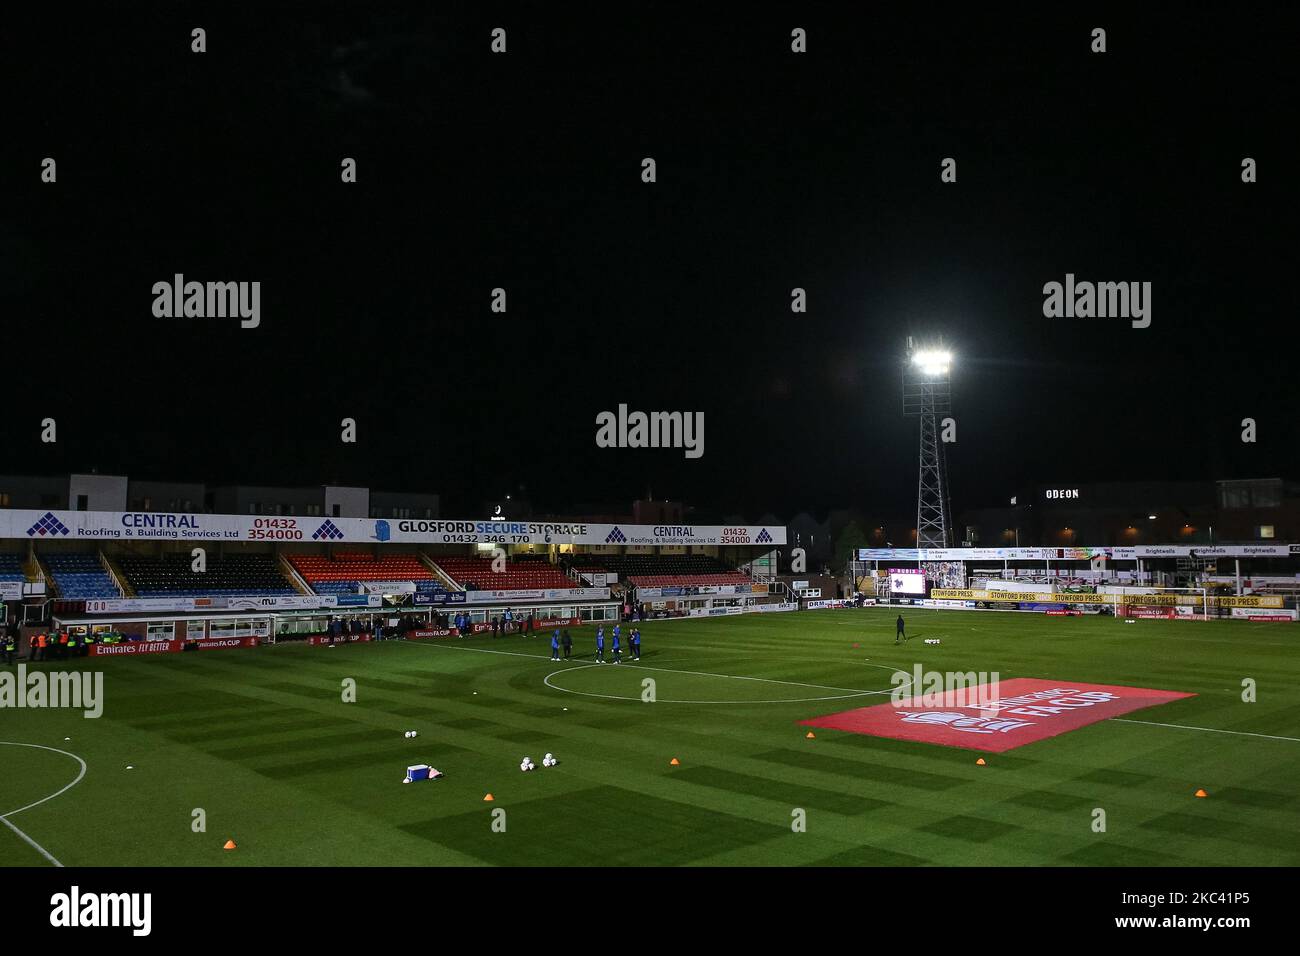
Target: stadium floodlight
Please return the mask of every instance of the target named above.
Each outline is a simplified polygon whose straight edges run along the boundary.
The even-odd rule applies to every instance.
[[[946,548],[949,544],[950,511],[943,448],[938,429],[940,417],[948,415],[951,410],[950,375],[954,354],[940,342],[925,346],[915,346],[910,336],[907,341],[908,353],[903,372],[903,409],[906,416],[920,418],[920,442],[916,542],[917,548]]]
[[[922,349],[912,353],[911,358],[912,363],[926,376],[938,377],[948,375],[952,362],[952,352],[940,349]]]

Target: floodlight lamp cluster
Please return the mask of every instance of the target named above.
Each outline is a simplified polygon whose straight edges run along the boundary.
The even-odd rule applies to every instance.
[[[952,362],[952,355],[950,351],[933,349],[922,349],[912,353],[911,359],[913,364],[928,376],[938,376],[945,375],[949,372]]]

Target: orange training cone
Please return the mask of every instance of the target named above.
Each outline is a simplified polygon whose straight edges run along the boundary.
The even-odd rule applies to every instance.
[[[977,759],[976,765],[981,766],[986,766],[986,761],[982,757]]]
[[[670,764],[672,766],[676,766],[680,765],[679,759],[675,757],[671,759]]]
[[[1195,797],[1199,798],[1203,798],[1208,797],[1207,792],[1203,789],[1198,789],[1195,793]]]
[[[806,735],[806,739],[811,739],[815,738],[815,734],[811,731],[809,731]]]
[[[227,841],[224,845],[223,849],[228,850],[232,850],[237,848],[235,843],[232,839]]]
[[[483,799],[484,802],[493,801],[495,800],[494,796],[490,792],[485,795]]]

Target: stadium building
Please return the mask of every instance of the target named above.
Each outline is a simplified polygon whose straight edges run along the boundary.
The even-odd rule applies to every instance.
[[[1011,497],[1006,507],[967,511],[961,516],[962,546],[946,548],[861,548],[853,567],[855,589],[867,599],[893,604],[1056,613],[1105,613],[1133,617],[1246,617],[1257,621],[1296,620],[1300,580],[1300,546],[1286,542],[1300,540],[1300,485],[1275,478],[1208,482],[1152,482],[1038,486]]]
[[[228,487],[135,482],[123,476],[73,475],[65,479],[0,479],[7,507],[0,509],[0,587],[7,619],[29,633],[50,626],[97,638],[94,653],[124,653],[247,645],[286,639],[323,640],[340,621],[343,636],[369,640],[381,627],[416,639],[481,633],[509,623],[512,629],[569,626],[633,616],[704,616],[793,608],[773,574],[785,527],[686,524],[679,506],[641,507],[640,513],[679,520],[655,524],[576,518],[541,520],[504,517],[445,519],[438,515],[438,496],[372,492],[367,488],[324,486],[310,488]]]

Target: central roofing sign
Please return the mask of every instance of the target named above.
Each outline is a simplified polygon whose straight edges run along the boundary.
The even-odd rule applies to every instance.
[[[0,537],[7,539],[60,540],[93,540],[266,541],[271,542],[467,544],[535,544],[723,546],[730,545],[778,546],[787,542],[784,526],[626,525],[492,520],[396,520],[332,517],[227,515],[124,512],[0,510]]]

